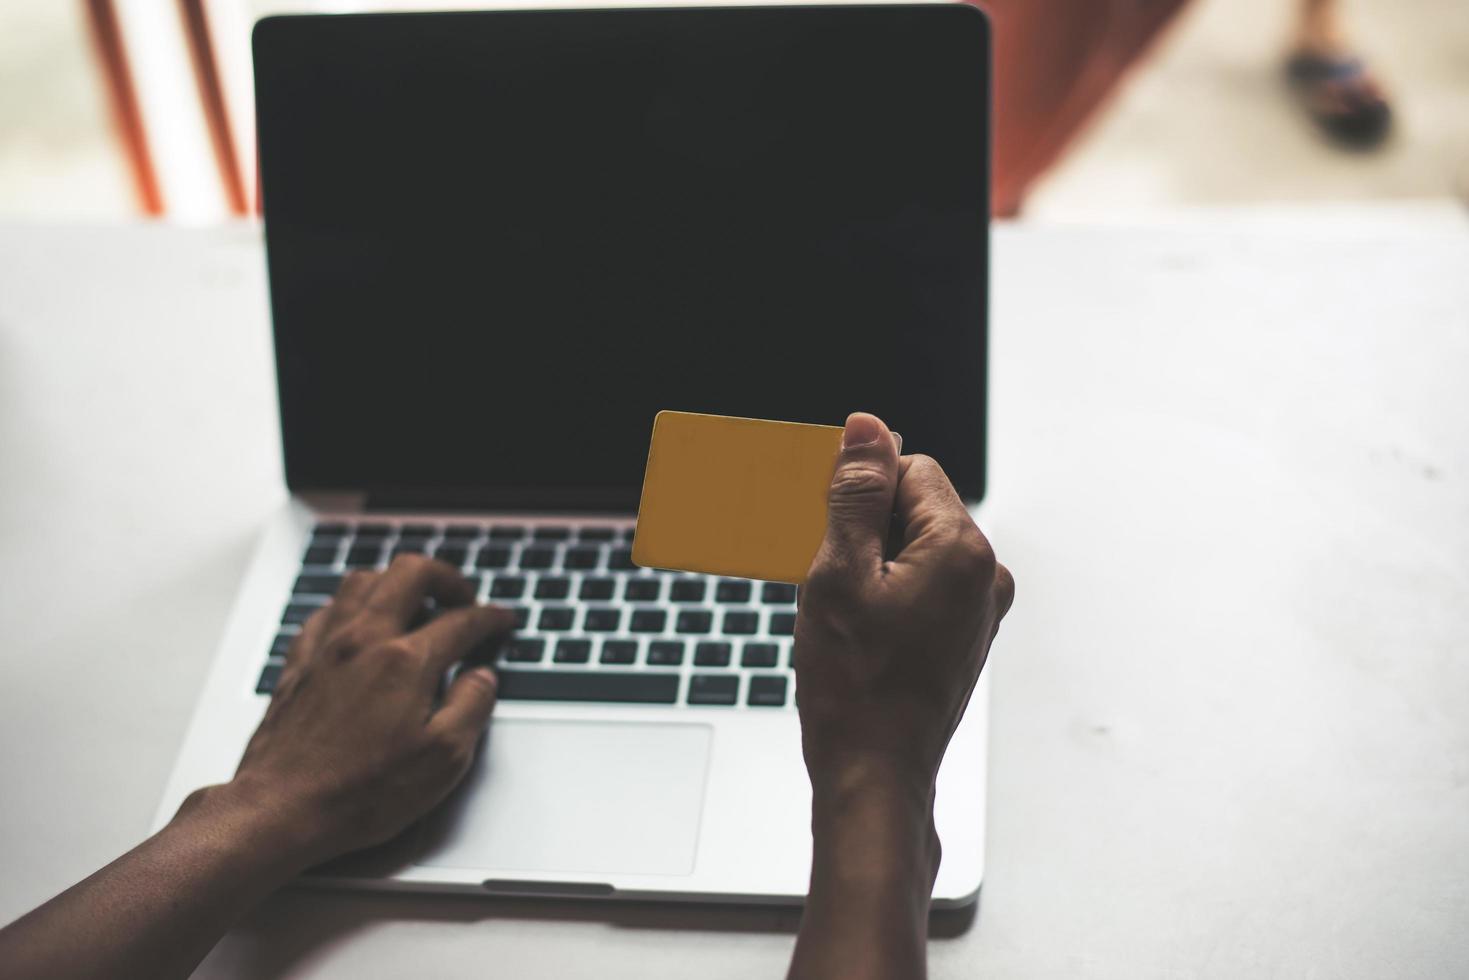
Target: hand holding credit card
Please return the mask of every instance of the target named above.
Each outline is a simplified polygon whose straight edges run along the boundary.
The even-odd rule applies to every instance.
[[[640,566],[802,584],[826,531],[828,493],[842,441],[842,427],[665,411],[655,418],[633,548],[633,561]]]

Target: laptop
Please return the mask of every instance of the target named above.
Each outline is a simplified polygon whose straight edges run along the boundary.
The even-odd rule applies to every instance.
[[[353,568],[380,568],[401,552],[429,554],[463,570],[484,600],[512,607],[519,627],[500,655],[500,702],[470,776],[447,803],[388,847],[316,869],[310,880],[347,887],[604,899],[800,903],[810,874],[809,787],[802,759],[790,657],[797,596],[792,586],[637,568],[630,559],[641,480],[654,414],[663,409],[837,424],[852,410],[874,411],[904,435],[906,449],[938,457],[965,499],[977,508],[985,488],[989,41],[985,16],[966,5],[594,9],[275,17],[259,22],[253,39],[264,218],[288,501],[264,529],[157,815],[161,826],[191,789],[229,779],[269,700],[291,638]],[[949,908],[974,901],[983,877],[987,696],[982,684],[952,742],[938,782],[936,822],[944,844],[934,904]]]

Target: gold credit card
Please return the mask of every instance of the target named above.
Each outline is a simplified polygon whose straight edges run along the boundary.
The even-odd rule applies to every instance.
[[[655,418],[633,546],[633,562],[640,566],[802,584],[826,531],[828,492],[842,442],[842,427],[663,411]]]

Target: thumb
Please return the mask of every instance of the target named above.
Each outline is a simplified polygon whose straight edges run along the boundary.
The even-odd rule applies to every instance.
[[[891,523],[899,469],[898,451],[893,435],[883,421],[870,414],[854,413],[846,419],[841,450],[829,490],[827,534],[822,547],[826,559],[841,565],[880,565]]]

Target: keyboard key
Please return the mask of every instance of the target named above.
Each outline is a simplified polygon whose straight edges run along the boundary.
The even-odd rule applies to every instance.
[[[477,567],[487,569],[498,569],[505,568],[509,563],[511,551],[508,547],[496,545],[489,545],[479,551],[476,561]]]
[[[281,620],[282,624],[299,625],[304,624],[316,611],[322,608],[321,604],[292,603],[286,607]]]
[[[706,584],[703,580],[693,579],[677,579],[672,582],[670,592],[670,600],[674,602],[701,602],[704,598],[706,590]]]
[[[357,537],[361,538],[368,537],[376,537],[380,538],[388,536],[392,530],[391,526],[385,523],[372,522],[374,523],[365,523],[358,526],[356,531]]]
[[[522,606],[512,606],[508,609],[514,614],[514,629],[521,630],[527,628],[529,621],[529,617],[530,611],[528,607]]]
[[[545,647],[545,640],[538,637],[516,637],[508,641],[505,659],[510,662],[540,662],[543,656]]]
[[[303,560],[303,564],[317,566],[328,566],[334,564],[339,550],[337,545],[333,544],[329,546],[320,546],[314,545],[306,549]]]
[[[532,546],[522,550],[519,562],[521,568],[540,570],[551,568],[555,564],[556,551],[553,547]]]
[[[566,599],[570,593],[570,580],[562,577],[543,577],[538,582],[535,591],[535,597],[539,599]]]
[[[299,576],[294,585],[293,593],[297,595],[317,595],[330,596],[335,595],[343,580],[342,575],[304,574]]]
[[[271,658],[285,658],[289,652],[290,647],[298,634],[294,633],[283,633],[276,636],[271,645],[270,654]]]
[[[564,638],[558,641],[553,659],[557,663],[584,663],[589,662],[592,644],[590,640],[578,638]]]
[[[637,568],[632,559],[632,553],[630,548],[616,548],[609,553],[607,568],[614,570],[632,570]]]
[[[778,707],[786,704],[787,678],[779,675],[759,675],[750,677],[746,703],[752,706]]]
[[[444,529],[443,535],[446,539],[459,540],[471,540],[479,537],[483,530],[479,525],[469,524],[451,524]]]
[[[722,631],[728,634],[741,635],[753,634],[757,631],[759,616],[757,612],[745,610],[728,610],[723,617]]]
[[[313,535],[337,537],[339,538],[351,532],[352,528],[351,525],[343,522],[324,522],[316,525],[313,529]]]
[[[575,610],[571,607],[544,607],[541,611],[536,628],[543,631],[560,631],[571,630],[575,617]]]
[[[609,526],[584,526],[578,530],[578,538],[583,541],[610,541],[614,540],[616,529]]]
[[[524,594],[526,583],[524,578],[513,576],[495,576],[489,595],[493,599],[508,599],[519,598]]]
[[[691,677],[687,702],[691,704],[732,705],[737,701],[739,676],[730,674],[695,674]]]
[[[705,610],[685,610],[678,613],[676,624],[676,631],[680,633],[709,633],[712,623],[712,614]]]
[[[492,525],[489,530],[489,537],[494,540],[518,540],[525,537],[526,529],[519,525]]]
[[[664,631],[666,624],[666,612],[659,609],[633,609],[629,630],[633,632],[654,633]]]
[[[699,642],[695,647],[694,662],[696,666],[706,666],[723,667],[729,665],[731,657],[731,644],[724,642],[711,642]]]
[[[583,629],[588,632],[615,632],[620,628],[622,615],[620,609],[595,607],[587,609],[583,623]]]
[[[446,542],[439,545],[434,553],[434,557],[456,567],[462,567],[466,562],[468,555],[468,547],[463,544]]]
[[[791,612],[777,612],[770,615],[769,631],[772,635],[783,636],[793,636],[796,614]]]
[[[771,668],[777,665],[779,653],[777,644],[765,642],[750,642],[743,645],[741,660],[741,665],[745,667],[762,668]]]
[[[655,578],[628,578],[624,590],[624,599],[630,601],[657,601],[661,591],[661,581]]]
[[[428,540],[419,538],[401,539],[393,546],[392,553],[394,557],[404,554],[426,554],[428,550]]]
[[[602,664],[623,665],[629,665],[635,662],[638,646],[637,640],[608,639],[603,642],[601,652],[601,660]]]
[[[615,580],[610,578],[588,578],[583,580],[579,593],[579,597],[584,600],[603,601],[612,599],[615,589]]]
[[[716,587],[716,601],[723,603],[740,603],[747,602],[751,596],[752,586],[750,582],[745,580],[721,580]]]
[[[479,596],[484,580],[481,576],[473,572],[468,572],[464,577],[472,593],[476,598]]]
[[[256,694],[272,694],[277,686],[284,667],[284,663],[270,660],[263,670],[257,683]]]
[[[796,586],[782,583],[765,583],[762,589],[762,601],[771,604],[790,604],[796,601],[797,591]]]
[[[381,541],[364,542],[359,540],[349,549],[345,558],[345,563],[348,567],[361,568],[368,568],[375,567],[379,562],[382,550]]]
[[[675,703],[678,694],[679,674],[670,672],[624,671],[555,671],[545,670],[525,671],[503,670],[499,674],[498,697],[502,700],[536,700],[602,702]]]
[[[646,663],[651,666],[677,666],[682,664],[684,658],[685,646],[683,641],[673,640],[652,641],[648,648]]]
[[[341,545],[345,539],[345,535],[331,535],[314,532],[308,542],[308,549],[313,548],[324,548],[335,551]]]
[[[564,541],[569,540],[571,533],[569,527],[556,525],[542,525],[533,529],[532,538],[539,541]]]
[[[600,562],[600,551],[597,547],[580,546],[567,549],[563,562],[565,568],[583,570],[596,568]]]
[[[436,525],[423,523],[411,523],[402,525],[399,530],[402,537],[427,538],[435,537],[437,531]]]

